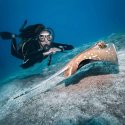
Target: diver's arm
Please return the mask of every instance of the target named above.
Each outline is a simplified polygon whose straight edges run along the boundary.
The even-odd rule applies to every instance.
[[[44,51],[43,56],[47,56],[51,54],[51,52],[49,51],[46,52],[45,53]]]
[[[46,52],[43,53],[44,56],[48,56],[49,55],[57,53],[55,52],[60,52],[62,50],[59,48],[50,48],[50,50]]]
[[[62,51],[65,50],[71,50],[75,48],[71,45],[64,44],[58,43],[52,42],[54,43],[52,43],[54,47],[60,48]]]
[[[39,49],[39,50],[32,52],[29,53],[25,55],[26,60],[27,59],[31,59],[35,58],[39,56],[39,58],[43,58],[44,54],[43,56],[43,51]]]
[[[53,54],[54,54],[54,52],[58,51],[53,48],[52,47],[49,51],[45,52],[42,51],[44,50],[40,50],[40,49],[34,52],[29,53],[31,54],[26,54],[26,56],[24,57],[29,58],[33,58],[39,55],[40,56],[42,57],[47,56]],[[56,47],[56,49],[57,49],[57,48]]]
[[[48,51],[45,52],[43,49],[35,49],[31,47],[32,45],[29,46],[28,47],[27,46],[25,48],[27,47],[26,51],[25,52],[24,56],[26,59],[32,59],[35,58],[39,56],[39,58],[43,58],[47,56],[52,54],[55,54],[58,51],[58,52],[61,51],[63,49],[61,48],[62,46],[60,46],[60,44],[57,45],[57,44],[54,43],[54,45],[51,46],[51,48]],[[62,45],[62,44],[61,45]]]

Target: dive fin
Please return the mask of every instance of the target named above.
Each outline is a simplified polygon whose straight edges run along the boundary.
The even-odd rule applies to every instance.
[[[25,20],[23,24],[19,30],[21,32],[22,32],[27,23],[27,20]]]
[[[9,32],[0,32],[0,37],[4,40],[8,40],[12,39],[12,36],[15,35],[16,37],[18,36]]]

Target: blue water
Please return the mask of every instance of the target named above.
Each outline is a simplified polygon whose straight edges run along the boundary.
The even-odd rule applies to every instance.
[[[28,20],[28,24],[42,23],[48,27],[52,27],[54,30],[56,35],[55,40],[56,42],[60,42],[74,45],[75,46],[79,46],[83,44],[87,44],[88,42],[92,42],[107,36],[113,33],[125,32],[125,0],[65,0],[67,1],[61,0],[19,0],[0,0],[0,31],[9,31],[17,34],[20,27],[26,18]],[[0,79],[6,78],[11,74],[15,72],[22,71],[22,69],[18,66],[23,62],[20,60],[18,60],[10,55],[10,43],[11,42],[7,41],[0,40],[0,51],[1,49],[0,58]],[[46,65],[40,65],[43,69]]]

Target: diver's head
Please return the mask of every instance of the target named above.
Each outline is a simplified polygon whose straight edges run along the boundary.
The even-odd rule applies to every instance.
[[[41,45],[50,45],[53,40],[53,37],[51,32],[47,29],[46,29],[42,31],[41,31],[39,35],[39,41]]]

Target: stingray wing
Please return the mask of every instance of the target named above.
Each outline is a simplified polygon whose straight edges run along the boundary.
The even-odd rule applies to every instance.
[[[118,64],[118,60],[116,50],[114,44],[105,44],[105,46],[100,46],[100,44],[96,44],[96,45],[89,49],[83,52],[82,52],[71,60],[67,65],[67,67],[66,65],[67,69],[64,73],[64,76],[67,77],[68,77],[75,73],[79,68],[80,67],[81,67],[86,64],[92,61],[107,61],[111,62],[115,64]]]

